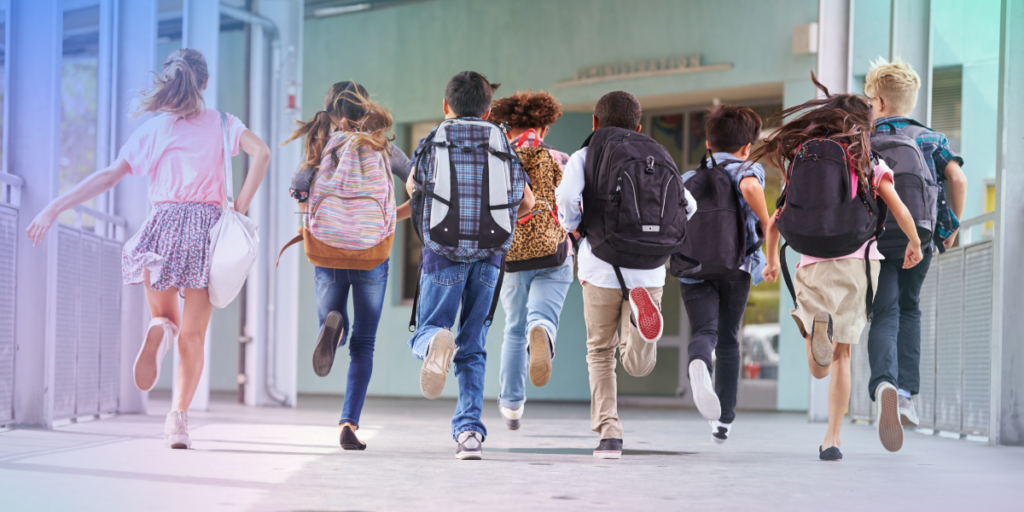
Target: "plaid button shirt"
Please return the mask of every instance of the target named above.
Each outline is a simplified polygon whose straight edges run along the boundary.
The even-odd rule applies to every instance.
[[[949,163],[954,161],[963,167],[963,159],[952,151],[945,135],[926,128],[917,136],[916,141],[924,156],[928,166],[939,187],[938,198],[937,223],[936,233],[933,238],[933,243],[940,243],[951,235],[959,226],[959,222],[948,204],[945,189],[945,170]],[[888,116],[875,120],[876,130],[889,133],[891,124],[897,131],[911,124],[920,124],[904,116]]]

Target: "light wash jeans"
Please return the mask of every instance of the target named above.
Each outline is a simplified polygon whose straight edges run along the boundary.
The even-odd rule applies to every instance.
[[[499,403],[502,407],[517,409],[526,401],[525,390],[529,359],[527,355],[528,340],[527,333],[535,326],[542,326],[550,333],[553,346],[557,332],[560,313],[573,278],[573,258],[568,256],[562,266],[506,274],[501,291],[501,299],[506,318],[499,379],[501,387]]]
[[[452,420],[452,435],[455,440],[460,432],[475,431],[486,436],[486,429],[481,420],[486,359],[485,345],[488,328],[484,323],[490,308],[499,272],[498,268],[481,260],[470,263],[461,263],[429,273],[423,273],[420,282],[421,288],[417,313],[417,328],[408,343],[416,359],[424,359],[431,340],[440,329],[451,329],[455,334],[455,343],[458,349],[454,358],[455,373],[459,387],[459,395],[455,413]],[[459,319],[458,329],[453,328],[457,315]]]

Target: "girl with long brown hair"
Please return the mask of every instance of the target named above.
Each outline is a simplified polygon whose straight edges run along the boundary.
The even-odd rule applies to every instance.
[[[313,355],[313,371],[322,378],[330,372],[337,348],[345,343],[351,332],[350,358],[343,410],[339,425],[339,442],[345,450],[363,450],[367,446],[355,436],[372,370],[374,345],[387,285],[389,262],[387,258],[397,220],[409,216],[396,211],[392,171],[404,180],[409,171],[410,160],[391,142],[392,117],[388,111],[371,100],[365,88],[357,83],[345,81],[334,84],[327,93],[323,108],[308,121],[303,122],[282,145],[306,136],[304,160],[292,181],[291,195],[306,214],[304,225],[307,256],[314,265],[316,298],[320,329]],[[367,264],[348,250],[365,255],[376,250],[383,255]],[[338,257],[321,259],[311,246],[323,248]],[[352,290],[354,317],[350,327],[347,301]],[[370,239],[365,248],[345,244],[364,238]],[[317,232],[317,225],[327,227]],[[328,239],[335,235],[334,244]]]
[[[790,312],[805,339],[810,373],[819,379],[830,375],[828,428],[819,450],[820,460],[842,460],[840,431],[850,396],[850,350],[852,344],[857,343],[867,322],[866,303],[876,287],[881,256],[872,237],[851,253],[837,257],[815,257],[802,254],[795,276],[795,309]],[[777,113],[782,118],[795,116],[767,139],[749,158],[755,161],[763,158],[776,168],[785,169],[786,189],[791,190],[796,163],[824,161],[809,147],[819,144],[834,146],[833,141],[841,146],[849,171],[849,184],[841,189],[851,194],[849,204],[874,204],[875,199],[881,199],[892,213],[909,240],[903,267],[910,268],[922,259],[920,244],[913,218],[895,191],[892,172],[883,160],[872,165],[869,135],[873,127],[870,104],[862,97],[851,94],[831,94],[812,74],[812,80],[822,94],[819,98]],[[779,220],[788,205],[783,204],[769,221],[766,242],[767,265],[763,271],[764,278],[775,282],[780,272]],[[824,208],[831,199],[818,200],[816,204],[800,204],[802,215],[817,216],[816,208]],[[826,180],[825,176],[803,172],[800,180]]]
[[[271,157],[268,147],[236,117],[226,114],[231,155],[224,154],[224,129],[220,112],[206,108],[203,97],[209,77],[205,59],[200,51],[186,48],[172,51],[164,61],[163,71],[155,76],[152,87],[142,92],[133,109],[132,117],[155,114],[133,133],[112,165],[93,174],[70,191],[50,202],[26,230],[34,245],[41,242],[60,213],[113,188],[125,175],[148,176],[152,213],[137,234],[124,245],[122,271],[126,284],[144,284],[152,319],[133,368],[135,383],[140,390],[149,391],[157,381],[162,360],[177,335],[180,363],[177,370],[172,408],[165,421],[165,445],[171,448],[188,449],[191,444],[187,428],[187,412],[203,370],[205,336],[212,309],[208,291],[210,255],[210,231],[227,205],[224,178],[224,160],[244,150],[251,158],[249,173],[233,207],[242,214],[247,210],[263,178]],[[184,296],[184,310],[179,310],[178,295]]]

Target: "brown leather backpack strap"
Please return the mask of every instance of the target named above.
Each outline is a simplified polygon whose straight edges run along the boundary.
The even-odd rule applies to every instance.
[[[279,255],[275,264],[275,268],[277,268],[279,264],[281,257],[286,249],[295,244],[303,241],[303,236],[301,233],[295,237],[285,244],[280,250]]]

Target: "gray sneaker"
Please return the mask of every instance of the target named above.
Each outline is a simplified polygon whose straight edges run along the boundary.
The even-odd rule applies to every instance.
[[[457,350],[453,335],[450,330],[442,329],[436,333],[429,343],[429,347],[421,368],[420,384],[422,394],[429,399],[436,399],[444,389],[447,375]]]
[[[595,458],[604,459],[620,459],[622,452],[623,443],[622,439],[608,438],[610,439],[601,439],[599,442],[599,446],[594,450],[593,455]]]
[[[458,434],[458,443],[456,453],[456,458],[463,460],[482,460],[482,448],[483,436],[479,432],[471,431],[466,431]]]
[[[525,404],[516,409],[510,409],[499,405],[499,411],[506,426],[510,430],[514,431],[519,429],[521,425],[521,418],[524,412]]]
[[[191,443],[187,428],[187,411],[170,411],[166,417],[164,430],[165,438],[165,447],[173,449],[186,449],[190,448]]]
[[[898,399],[899,405],[899,411],[903,425],[909,425],[918,426],[920,422],[912,397],[905,397],[901,395]]]

